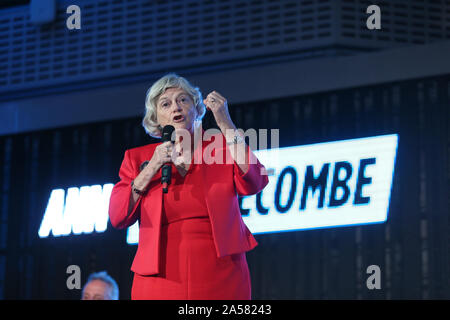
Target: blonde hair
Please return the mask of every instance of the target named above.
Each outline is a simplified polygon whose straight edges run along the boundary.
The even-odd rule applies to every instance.
[[[189,94],[193,101],[198,115],[196,121],[201,121],[206,112],[206,108],[203,102],[202,94],[198,88],[193,86],[184,78],[174,73],[169,73],[155,82],[146,93],[145,105],[146,109],[142,124],[145,129],[146,133],[153,137],[161,138],[162,131],[162,127],[157,121],[157,113],[156,111],[158,98],[169,88],[181,88]]]
[[[88,283],[94,280],[98,280],[102,281],[108,285],[110,290],[109,293],[109,300],[118,300],[119,298],[119,289],[117,284],[115,280],[105,271],[101,271],[99,272],[93,273],[89,275],[88,279],[82,290],[83,294],[84,290]]]

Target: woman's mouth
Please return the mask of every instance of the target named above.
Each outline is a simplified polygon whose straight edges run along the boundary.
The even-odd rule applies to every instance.
[[[183,122],[184,120],[184,116],[180,115],[177,115],[173,117],[173,122],[176,123]]]

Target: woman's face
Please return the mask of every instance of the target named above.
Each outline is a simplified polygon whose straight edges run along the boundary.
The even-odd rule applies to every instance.
[[[175,127],[175,129],[188,129],[192,134],[194,127],[194,122],[198,115],[192,99],[190,95],[180,88],[169,88],[162,94],[161,94],[157,101],[157,122],[163,127],[167,125],[171,125]]]

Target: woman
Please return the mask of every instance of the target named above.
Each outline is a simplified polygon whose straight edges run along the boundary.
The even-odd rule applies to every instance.
[[[134,273],[131,299],[251,299],[250,279],[245,253],[258,244],[244,223],[240,214],[237,195],[250,195],[261,191],[268,182],[267,176],[262,174],[264,168],[255,157],[235,127],[229,115],[226,99],[213,90],[203,101],[200,91],[183,78],[169,73],[154,83],[147,93],[145,114],[143,125],[147,133],[160,138],[163,126],[174,125],[177,138],[174,146],[171,142],[157,143],[127,150],[119,172],[120,180],[113,188],[110,201],[109,214],[112,225],[117,228],[126,228],[139,220],[139,244],[131,269]],[[216,134],[208,141],[202,142],[196,132],[204,133],[199,126],[206,111],[205,105],[211,110],[222,133]],[[172,178],[166,194],[162,192],[160,168],[166,163],[172,163]],[[199,156],[204,160],[206,153],[215,157],[232,157],[232,162],[191,161]]]

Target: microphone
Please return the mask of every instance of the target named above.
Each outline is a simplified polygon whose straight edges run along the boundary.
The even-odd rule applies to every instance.
[[[171,174],[172,168],[170,163],[167,163],[162,166],[161,173],[161,182],[163,186],[163,193],[167,193],[168,191],[168,185],[170,185],[171,181]],[[162,142],[172,141],[173,144],[175,142],[171,139],[173,133],[175,129],[172,125],[167,125],[163,127],[162,134]]]

